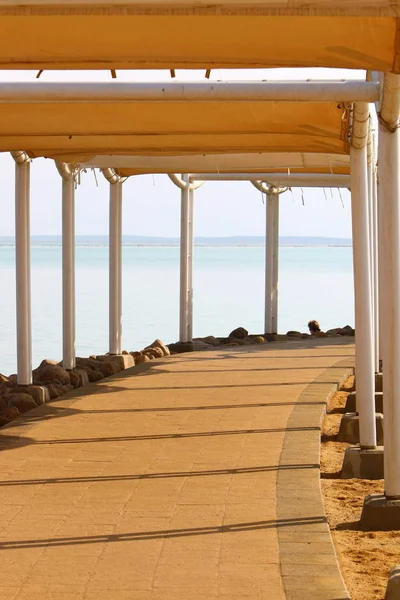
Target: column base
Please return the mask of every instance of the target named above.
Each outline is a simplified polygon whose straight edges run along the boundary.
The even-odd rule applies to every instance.
[[[359,436],[359,415],[356,413],[348,413],[342,416],[337,441],[340,442],[344,442],[352,444],[359,444],[360,441]],[[383,415],[377,412],[375,416],[376,420],[376,426],[377,446],[383,446]]]
[[[117,367],[118,371],[122,371],[131,367],[135,366],[135,362],[133,357],[129,354],[125,354],[115,355],[108,354],[106,355],[102,355],[96,356],[96,360],[100,360],[106,362],[110,362],[114,363]]]
[[[345,408],[346,412],[356,412],[356,392],[351,392],[347,398],[346,404]],[[383,392],[375,392],[375,412],[379,413],[383,413]]]
[[[375,373],[375,392],[382,392],[383,390],[382,383],[382,372],[378,372],[380,373]],[[354,390],[356,390],[356,379],[355,377],[354,386]]]
[[[400,565],[396,565],[391,568],[387,585],[385,596],[385,600],[398,600],[400,597]]]
[[[368,531],[389,531],[400,530],[400,499],[390,499],[382,494],[370,494],[365,498],[360,521],[361,529]]]
[[[72,370],[79,375],[79,387],[84,386],[89,384],[89,381],[88,374],[84,369],[76,368],[76,367]]]
[[[383,479],[384,475],[384,450],[382,445],[373,449],[363,449],[358,446],[347,448],[345,453],[343,463],[341,475],[343,479],[351,478],[370,479],[370,480]]]
[[[32,396],[37,405],[44,404],[50,400],[50,395],[47,387],[38,385],[18,385],[12,390],[16,392],[26,393]]]

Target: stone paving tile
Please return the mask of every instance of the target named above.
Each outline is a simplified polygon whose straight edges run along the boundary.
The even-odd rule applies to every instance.
[[[342,340],[266,345],[179,356],[144,364],[40,407],[0,432],[0,520],[3,584],[0,595],[8,600],[177,600],[301,599],[311,592],[320,600],[345,597],[323,510],[319,489],[319,423],[327,397],[348,367],[335,363],[353,355],[353,347]]]

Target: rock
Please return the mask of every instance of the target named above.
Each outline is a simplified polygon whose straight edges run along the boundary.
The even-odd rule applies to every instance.
[[[193,342],[178,342],[176,343],[167,345],[170,351],[171,352],[178,353],[182,353],[193,352],[194,348],[193,347]]]
[[[117,365],[111,361],[98,360],[94,358],[86,358],[76,357],[76,363],[77,367],[82,368],[87,371],[88,368],[93,371],[99,372],[102,376],[96,379],[95,379],[93,375],[91,380],[89,376],[89,381],[96,381],[98,380],[116,373],[119,370]]]
[[[35,370],[38,370],[45,367],[46,366],[62,366],[62,362],[57,363],[57,362],[51,359],[43,359],[38,368]]]
[[[126,355],[130,353],[129,352],[125,350],[124,351],[123,349],[122,354]]]
[[[325,332],[319,331],[320,332],[315,332],[312,337],[319,338],[323,338],[327,337],[327,334]]]
[[[289,337],[301,338],[302,336],[301,332],[295,331],[288,331],[286,335]]]
[[[14,394],[8,394],[3,397],[3,401],[7,402],[8,408],[17,408],[20,413],[24,413],[32,409],[37,407],[37,405],[33,398],[29,394],[21,393],[16,393]]]
[[[264,334],[264,339],[268,342],[272,342],[276,341],[277,334]]]
[[[50,399],[54,399],[59,397],[60,396],[60,392],[59,391],[55,385],[51,383],[47,383],[46,386],[48,390],[50,398]]]
[[[105,363],[111,363],[115,366],[117,370],[116,372],[119,372],[134,366],[134,361],[132,356],[129,353],[124,355],[123,354],[115,355],[106,354],[104,355],[97,355],[95,363],[97,362],[101,370],[101,366]],[[98,366],[93,368],[99,368]]]
[[[196,351],[200,351],[212,348],[215,346],[208,344],[205,342],[198,340],[195,341],[193,341],[193,350]]]
[[[225,345],[225,346],[230,347],[238,347],[242,344],[240,344],[236,341],[234,342],[230,342],[226,344]]]
[[[106,362],[100,363],[102,362],[98,361],[99,363],[99,369],[98,369],[102,374],[105,377],[111,376],[119,371],[117,364],[112,362]]]
[[[13,406],[14,407],[8,407],[4,410],[3,415],[8,421],[6,422],[9,422],[19,417],[20,413],[17,407]]]
[[[88,376],[89,382],[95,382],[100,380],[104,378],[101,372],[97,370],[95,370],[89,367],[82,364],[80,364],[79,367],[87,372]]]
[[[56,381],[65,385],[70,383],[70,379],[68,371],[64,369],[56,364],[51,364],[47,361],[42,361],[41,365],[33,371],[33,379],[35,383],[41,383],[49,381],[51,382]]]
[[[160,348],[147,348],[142,351],[142,354],[153,358],[159,358],[164,357],[164,354],[162,349]]]
[[[139,351],[133,351],[129,353],[134,359],[142,355],[143,354]]]
[[[13,374],[8,377],[8,386],[13,387],[17,386],[17,374]]]
[[[332,328],[334,329],[330,329],[325,332],[327,336],[331,336],[340,334],[341,335],[345,335],[342,328]]]
[[[228,337],[230,338],[243,339],[247,337],[248,337],[248,332],[245,328],[241,327],[239,327],[231,332]]]
[[[343,335],[355,336],[355,331],[351,326],[347,325],[346,326],[342,328]]]
[[[169,349],[160,339],[156,339],[153,343],[145,348],[145,350],[152,348],[158,348],[162,350],[162,354],[163,356],[167,356],[171,354],[170,353]]]
[[[226,338],[219,338],[220,344],[221,345],[226,345],[230,344],[234,342],[238,345],[246,345],[248,342],[245,341],[245,339],[241,339],[230,337]]]
[[[249,335],[245,340],[246,342],[246,339],[250,339],[252,343],[265,343],[266,341],[266,339],[261,335]]]
[[[77,357],[76,360],[76,365],[80,367],[87,367],[93,370],[97,370],[99,369],[100,361],[99,361],[94,358],[87,358]]]
[[[311,335],[306,333],[302,333],[301,335],[302,339],[310,338],[312,337]]]
[[[140,356],[135,357],[135,361],[136,365],[146,362],[148,362],[152,359],[149,356],[141,354]]]
[[[67,393],[75,389],[73,385],[71,384],[65,384],[64,386],[63,384],[63,389],[64,393]]]
[[[69,376],[70,384],[75,388],[79,388],[80,386],[80,379],[79,374],[72,370],[68,372]]]
[[[202,341],[213,346],[219,346],[220,344],[220,343],[219,339],[213,336],[208,336],[199,341]]]
[[[0,373],[0,387],[4,387],[9,385],[9,378],[6,376]]]

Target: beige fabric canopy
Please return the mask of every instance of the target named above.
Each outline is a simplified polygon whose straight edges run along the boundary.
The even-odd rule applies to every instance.
[[[33,157],[44,156],[70,162],[82,161],[101,154],[160,156],[194,154],[224,154],[266,152],[303,152],[337,154],[346,154],[348,150],[348,110],[337,103],[217,101],[205,102],[169,102],[165,103],[144,101],[133,103],[90,103],[72,104],[66,103],[0,104],[0,151],[25,150]]]
[[[219,154],[176,156],[123,156],[111,155],[97,156],[90,160],[79,165],[85,167],[113,167],[120,175],[127,176],[151,173],[234,173],[253,172],[290,173],[350,174],[350,160],[349,155],[333,155],[298,153],[258,153],[254,154]]]
[[[399,27],[400,5],[399,1],[315,0],[305,3],[301,0],[216,0],[211,4],[205,0],[153,0],[115,0],[111,3],[100,0],[85,1],[81,0],[24,0],[22,7],[20,0],[2,0],[0,10],[0,69],[90,69],[233,68],[294,67],[311,66],[367,69],[400,72]]]

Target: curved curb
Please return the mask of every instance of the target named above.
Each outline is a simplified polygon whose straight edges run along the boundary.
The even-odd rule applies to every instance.
[[[287,600],[302,600],[313,598],[320,600],[351,600],[342,577],[326,517],[320,482],[320,448],[321,426],[327,403],[333,394],[339,389],[347,377],[355,373],[352,358],[347,358],[326,369],[323,373],[307,386],[300,396],[289,418],[283,446],[277,480],[277,510],[278,536],[282,578]]]

